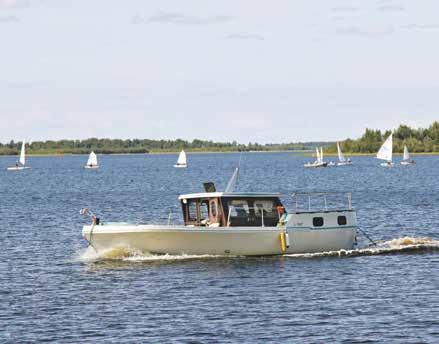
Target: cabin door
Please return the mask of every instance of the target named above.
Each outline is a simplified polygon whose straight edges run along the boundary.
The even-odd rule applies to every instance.
[[[209,202],[209,220],[211,225],[214,224],[219,224],[219,216],[218,199],[211,199]]]

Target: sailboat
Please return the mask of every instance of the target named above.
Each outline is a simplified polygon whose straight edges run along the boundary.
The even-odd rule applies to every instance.
[[[393,152],[393,134],[390,134],[388,138],[385,141],[379,150],[377,154],[377,159],[385,160],[385,162],[381,163],[381,166],[388,167],[392,167],[394,164],[392,160]]]
[[[352,161],[348,158],[347,160],[343,153],[340,146],[339,142],[337,142],[338,160],[337,166],[339,166],[352,165]]]
[[[402,159],[401,164],[402,165],[413,165],[417,163],[412,159],[410,157],[408,149],[406,145],[404,145],[403,161]]]
[[[25,141],[23,140],[21,149],[19,161],[16,162],[15,166],[9,167],[6,169],[12,171],[17,171],[21,170],[30,169],[31,167],[25,165]]]
[[[84,168],[89,169],[95,169],[99,168],[99,167],[96,154],[92,151],[89,156],[87,163],[84,167]]]
[[[318,147],[316,147],[316,160],[313,162],[311,162],[304,164],[304,167],[309,168],[322,167],[326,167],[327,165],[327,163],[323,161],[323,152],[322,147],[320,147],[320,151]]]
[[[177,162],[174,166],[174,167],[179,168],[187,168],[187,161],[186,154],[184,150],[182,150],[179,155]]]

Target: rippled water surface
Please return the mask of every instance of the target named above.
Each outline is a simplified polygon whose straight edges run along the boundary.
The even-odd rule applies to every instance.
[[[215,181],[219,189],[224,187],[239,159],[238,154],[207,154],[189,155],[190,169],[174,169],[176,155],[100,156],[101,170],[95,171],[81,169],[86,160],[85,156],[29,158],[32,171],[8,172],[4,169],[15,162],[15,157],[0,157],[0,342],[179,342],[324,342],[367,343],[374,342],[439,343],[439,156],[419,156],[415,167],[398,166],[390,170],[379,167],[375,158],[355,157],[355,166],[310,170],[301,167],[307,158],[287,153],[249,153],[243,155],[239,189],[245,191],[352,191],[360,227],[379,243],[379,248],[366,248],[368,241],[360,234],[358,251],[276,257],[150,256],[131,252],[116,251],[97,257],[88,251],[80,233],[84,220],[79,214],[80,207],[89,207],[106,221],[165,222],[170,210],[179,217],[178,194],[202,190],[203,181]]]

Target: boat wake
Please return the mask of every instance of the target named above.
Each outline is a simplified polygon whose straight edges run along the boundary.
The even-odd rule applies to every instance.
[[[80,256],[80,261],[85,262],[110,261],[137,262],[171,261],[175,261],[199,259],[218,258],[227,256],[213,255],[193,255],[185,254],[177,255],[163,254],[165,255],[152,254],[148,252],[144,252],[128,247],[117,247],[102,251],[98,253],[92,248],[88,247]]]
[[[292,254],[287,254],[284,256],[295,258],[333,257],[344,257],[361,256],[378,255],[393,254],[412,253],[433,252],[431,251],[439,252],[439,240],[435,240],[430,238],[426,238],[406,237],[398,238],[387,241],[383,241],[377,242],[377,245],[357,249],[332,251],[314,253]]]
[[[377,245],[368,247],[349,250],[342,250],[313,253],[293,254],[285,254],[284,257],[295,258],[337,257],[349,257],[375,255],[411,253],[434,252],[439,252],[439,240],[435,240],[430,238],[403,237],[386,241],[377,242]],[[90,246],[80,255],[79,260],[83,262],[115,261],[130,262],[146,262],[169,261],[174,261],[223,258],[236,258],[236,256],[230,255],[191,255],[187,254],[177,255],[160,255],[143,252],[127,247],[116,247],[97,253]]]

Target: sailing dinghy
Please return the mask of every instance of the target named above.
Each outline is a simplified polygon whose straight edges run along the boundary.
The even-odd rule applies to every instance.
[[[174,167],[179,168],[187,168],[187,159],[186,154],[184,150],[182,150],[179,155],[177,162],[174,166]]]
[[[84,167],[84,168],[89,169],[98,169],[99,167],[96,154],[92,151],[89,156],[87,163]]]
[[[337,166],[339,166],[352,165],[352,161],[348,158],[347,160],[343,153],[340,146],[339,142],[337,142],[338,160]]]
[[[23,140],[21,149],[19,161],[16,162],[15,166],[9,167],[8,166],[7,170],[12,171],[16,171],[30,169],[31,167],[25,165],[25,141]]]
[[[316,159],[314,162],[310,162],[305,164],[304,165],[305,168],[309,168],[326,167],[327,165],[327,163],[323,162],[323,152],[321,147],[320,152],[318,147],[316,147]]]
[[[385,141],[379,150],[376,157],[381,160],[385,160],[386,161],[382,163],[379,165],[386,167],[393,167],[394,164],[392,160],[393,152],[393,134],[390,134],[388,138]]]
[[[403,160],[401,161],[401,165],[413,165],[417,163],[412,159],[410,157],[408,149],[406,145],[405,144],[404,149]]]

